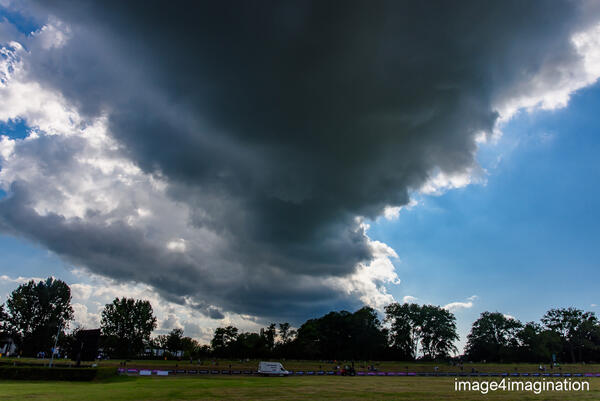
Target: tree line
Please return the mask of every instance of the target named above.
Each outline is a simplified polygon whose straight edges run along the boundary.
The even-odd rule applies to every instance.
[[[497,312],[483,312],[472,326],[463,355],[457,356],[456,342],[459,338],[454,314],[441,306],[392,303],[385,308],[382,318],[373,308],[365,306],[354,312],[332,311],[320,317],[307,320],[295,329],[288,323],[271,323],[257,332],[244,332],[233,326],[220,327],[215,330],[210,344],[201,344],[193,338],[184,336],[184,330],[177,328],[168,333],[152,337],[157,321],[150,302],[123,297],[115,299],[103,308],[100,325],[101,332],[100,345],[104,356],[115,358],[211,358],[245,359],[268,358],[335,360],[446,360],[453,358],[475,361],[504,362],[585,362],[600,361],[600,324],[594,313],[573,308],[551,309],[537,322],[522,323],[515,319]],[[67,353],[71,350],[81,328],[69,331],[69,325],[73,320],[70,288],[63,281],[49,278],[38,282],[32,281],[19,285],[0,307],[0,338],[10,337],[17,345],[21,356],[36,356],[41,351],[50,356],[57,334],[59,347]]]
[[[541,361],[584,362],[600,361],[600,324],[594,312],[586,312],[576,308],[570,307],[548,310],[539,322],[531,322],[523,323],[516,319],[497,312],[483,312],[473,325],[470,333],[467,338],[467,344],[465,350],[465,357],[470,360],[478,361],[531,362]]]

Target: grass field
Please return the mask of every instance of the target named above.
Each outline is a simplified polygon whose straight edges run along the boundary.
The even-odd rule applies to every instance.
[[[477,392],[454,392],[454,378],[418,377],[305,377],[269,378],[250,376],[189,376],[181,375],[174,377],[130,377],[122,376],[99,382],[0,381],[0,400],[108,400],[112,401],[141,400],[181,401],[188,400],[390,400],[600,400],[600,378],[590,378],[590,392],[548,392],[537,395],[530,392],[491,392],[485,395]],[[127,367],[162,369],[230,369],[256,369],[259,361],[219,360],[205,360],[201,363],[186,361],[140,360],[127,362]],[[433,372],[435,365],[441,371],[459,372],[461,368],[445,364],[410,362],[355,362],[356,369],[362,370],[368,365],[374,365],[381,371]],[[482,372],[537,372],[538,364],[464,364],[463,371],[469,372],[473,369]],[[333,370],[336,364],[345,364],[319,361],[282,361],[287,369],[298,370]],[[561,366],[563,372],[577,373],[600,372],[600,365],[573,364]],[[4,363],[42,363],[47,364],[48,360],[32,359],[13,359],[1,358]],[[100,366],[120,366],[123,360],[100,361]],[[68,364],[72,361],[59,360],[59,364]],[[471,379],[481,381],[485,378]]]
[[[277,378],[249,377],[214,377],[117,377],[105,382],[80,383],[68,382],[22,382],[0,381],[0,400],[26,400],[63,401],[77,400],[144,401],[158,400],[163,401],[206,400],[412,400],[416,401],[431,400],[600,400],[600,379],[590,379],[590,391],[577,393],[549,392],[538,395],[525,392],[497,392],[484,395],[474,392],[454,392],[454,379],[418,377],[411,378],[373,377],[299,377]]]

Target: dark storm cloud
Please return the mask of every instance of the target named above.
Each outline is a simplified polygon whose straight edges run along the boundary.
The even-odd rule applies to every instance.
[[[31,208],[31,191],[18,182],[10,188],[11,196],[1,200],[0,229],[11,234],[21,235],[50,249],[74,264],[86,266],[92,270],[121,281],[143,282],[152,285],[166,301],[186,305],[186,297],[192,297],[192,301],[187,303],[211,318],[219,319],[223,317],[221,309],[254,315],[284,318],[293,321],[303,318],[315,310],[324,311],[331,306],[356,305],[353,301],[340,294],[332,294],[331,288],[317,280],[308,280],[304,277],[267,270],[258,265],[252,271],[226,277],[227,282],[219,285],[206,277],[206,271],[217,271],[224,268],[221,260],[209,261],[200,267],[180,254],[174,254],[157,247],[145,233],[121,222],[103,225],[81,219],[68,220],[56,214],[40,215]],[[218,309],[210,304],[218,303]]]
[[[154,255],[135,232],[114,228],[119,234],[61,221],[59,226],[78,231],[74,235],[88,243],[64,250],[64,239],[48,242],[53,236],[42,231],[49,221],[25,228],[33,215],[10,219],[3,204],[4,225],[40,240],[57,252],[81,261],[95,271],[112,277],[150,282],[165,296],[204,294],[226,310],[259,315],[277,314],[276,308],[301,308],[303,313],[316,305],[350,302],[345,296],[318,284],[321,276],[343,277],[353,272],[357,262],[371,259],[366,235],[353,219],[357,216],[376,217],[386,205],[406,205],[410,189],[419,188],[436,168],[448,174],[461,172],[474,165],[475,137],[479,132],[491,132],[498,116],[495,106],[514,88],[534,76],[550,56],[567,63],[577,57],[569,37],[589,22],[577,3],[560,1],[362,2],[303,1],[215,2],[45,1],[31,4],[37,16],[53,15],[71,26],[71,38],[65,47],[31,54],[29,75],[60,91],[89,116],[107,112],[112,135],[125,146],[133,160],[147,172],[161,171],[170,182],[170,195],[195,209],[190,224],[215,230],[232,241],[228,256],[201,266],[183,266],[163,255]],[[186,284],[204,281],[202,272],[217,268],[225,260],[245,267],[242,282],[235,278],[219,287]],[[178,276],[174,279],[144,278],[154,262]],[[101,245],[109,239],[128,246]]]

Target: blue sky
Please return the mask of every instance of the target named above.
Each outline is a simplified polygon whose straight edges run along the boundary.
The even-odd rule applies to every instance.
[[[456,310],[463,336],[480,312],[487,310],[505,313],[524,321],[538,320],[551,307],[575,306],[587,310],[596,310],[591,304],[600,304],[598,285],[600,278],[600,229],[598,225],[600,218],[600,163],[600,120],[596,117],[600,106],[600,85],[576,92],[567,108],[550,111],[521,112],[502,128],[503,135],[497,144],[484,145],[479,153],[480,164],[487,169],[487,184],[475,184],[449,191],[440,196],[420,196],[418,205],[408,210],[402,210],[398,219],[393,221],[381,219],[371,225],[370,236],[388,244],[396,250],[401,260],[396,267],[403,282],[390,291],[399,299],[406,295],[416,296],[422,302],[442,305],[452,300],[461,301],[472,295],[478,296],[472,309]]]
[[[0,122],[0,136],[5,136],[12,139],[21,139],[25,138],[28,134],[29,129],[26,124],[22,119],[18,119],[5,122]],[[4,197],[6,192],[1,189],[0,188],[0,198]]]

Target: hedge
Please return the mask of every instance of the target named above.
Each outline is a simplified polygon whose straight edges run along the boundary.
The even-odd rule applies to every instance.
[[[49,360],[41,360],[31,361],[15,359],[1,358],[0,361],[0,368],[6,366],[29,366],[38,367],[47,366]],[[61,360],[55,360],[53,366],[59,368],[59,367],[66,368],[70,368],[76,365],[72,362],[65,363]],[[91,367],[91,364],[82,364],[78,367],[82,368],[86,368]]]
[[[115,375],[118,370],[114,367],[88,368],[45,367],[41,366],[0,366],[0,379],[9,380],[55,380],[78,381],[83,381],[100,380],[108,378]]]

